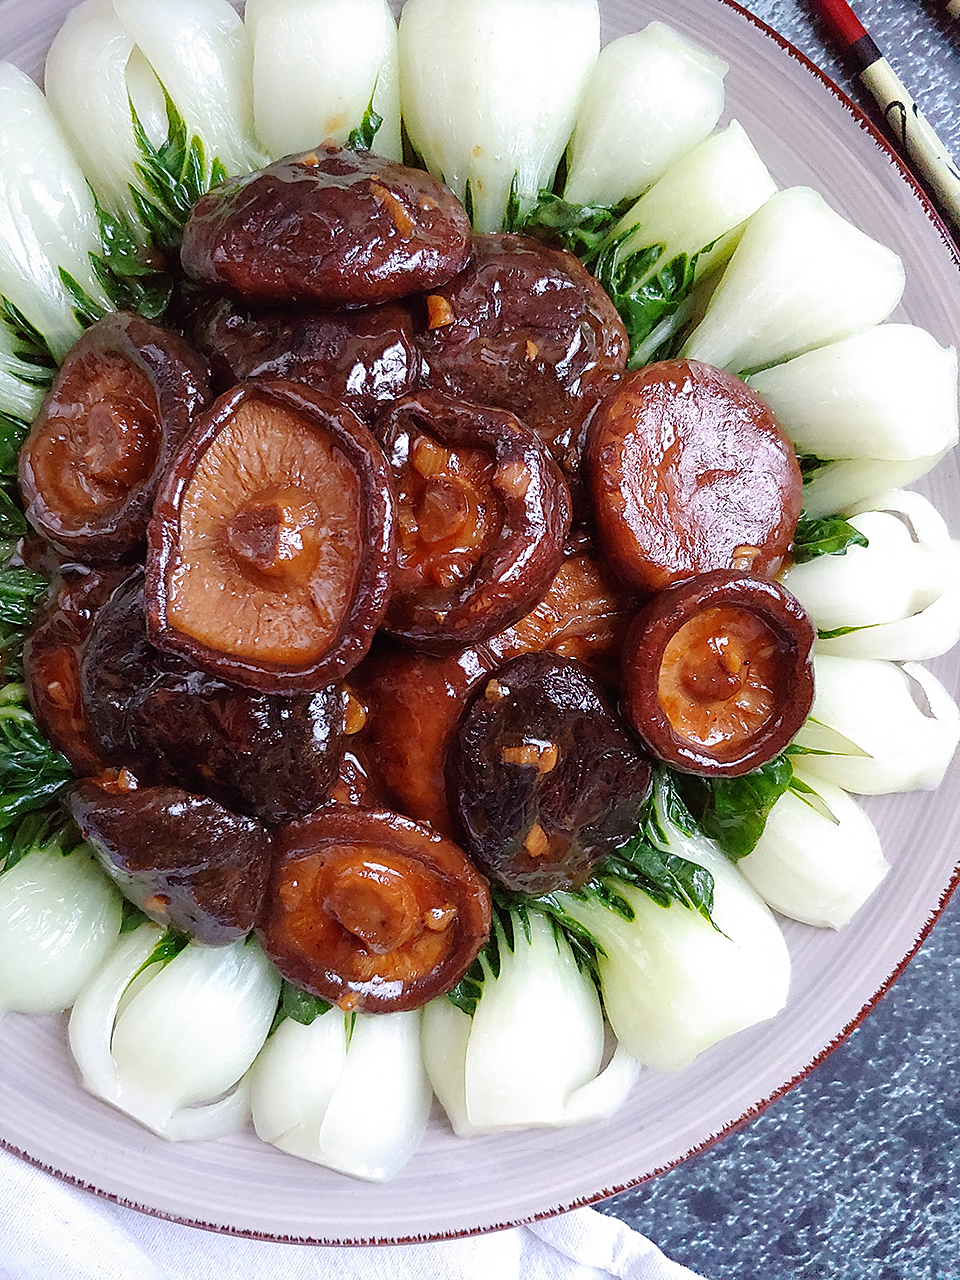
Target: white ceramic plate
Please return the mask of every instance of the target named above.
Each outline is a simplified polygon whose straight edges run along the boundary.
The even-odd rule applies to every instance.
[[[383,1186],[360,1183],[286,1156],[247,1133],[217,1143],[169,1145],[83,1092],[75,1081],[61,1020],[10,1016],[0,1024],[0,1142],[47,1169],[127,1205],[216,1229],[277,1239],[331,1243],[392,1242],[487,1230],[597,1199],[665,1169],[751,1115],[800,1076],[847,1032],[904,964],[952,888],[960,831],[957,803],[960,777],[956,765],[939,792],[869,802],[895,870],[850,928],[838,934],[787,923],[795,976],[789,1006],[776,1020],[722,1042],[678,1077],[645,1073],[624,1111],[607,1123],[570,1130],[526,1132],[460,1142],[436,1115],[422,1149],[398,1180]],[[819,189],[837,210],[903,256],[909,284],[897,317],[928,328],[945,345],[960,339],[960,263],[933,215],[882,140],[826,80],[752,18],[722,0],[602,0],[606,40],[661,18],[728,60],[727,115],[741,120],[780,185],[807,184]],[[5,0],[0,6],[0,50],[34,75],[70,0]],[[921,486],[958,527],[959,490],[955,457]],[[950,689],[957,689],[960,660],[956,654],[933,665]]]

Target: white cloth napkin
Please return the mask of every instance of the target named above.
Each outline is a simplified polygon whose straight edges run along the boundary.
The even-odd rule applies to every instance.
[[[464,1240],[396,1247],[340,1249],[273,1244],[232,1238],[156,1219],[99,1199],[63,1183],[0,1150],[0,1280],[253,1280],[475,1280],[699,1280],[693,1272],[669,1260],[649,1241],[618,1222],[583,1208],[534,1225]]]

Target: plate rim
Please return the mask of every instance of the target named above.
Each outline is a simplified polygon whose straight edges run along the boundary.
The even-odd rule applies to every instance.
[[[0,1149],[67,1185],[95,1195],[98,1199],[152,1218],[230,1238],[313,1248],[375,1248],[445,1242],[470,1238],[544,1221],[575,1209],[587,1207],[637,1187],[685,1163],[688,1159],[704,1152],[750,1123],[821,1065],[856,1030],[904,972],[937,923],[960,884],[960,856],[949,881],[914,942],[881,985],[835,1037],[803,1068],[768,1096],[755,1103],[713,1135],[667,1163],[627,1181],[522,1217],[488,1225],[422,1233],[412,1236],[367,1236],[352,1238],[288,1235],[183,1217],[109,1191],[31,1155],[0,1135]],[[735,0],[715,0],[759,30],[822,84],[887,157],[920,205],[960,273],[960,244],[953,236],[930,196],[890,141],[868,114],[817,64],[777,30]]]

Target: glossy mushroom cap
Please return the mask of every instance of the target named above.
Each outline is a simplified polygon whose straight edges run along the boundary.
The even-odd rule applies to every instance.
[[[424,363],[423,384],[463,399],[510,410],[539,435],[567,476],[574,476],[579,470],[584,424],[614,379],[625,367],[629,348],[623,323],[606,292],[573,255],[522,236],[498,234],[475,237],[471,261],[458,276],[426,298],[426,327],[419,340]]]
[[[232,684],[195,668],[187,660],[156,649],[147,638],[142,574],[138,573],[116,592],[98,616],[84,648],[80,676],[84,720],[99,754],[111,765],[129,768],[141,781],[151,785],[172,783],[209,796],[232,810],[275,824],[305,815],[326,801],[337,779],[343,745],[345,696],[336,684],[311,693],[286,695],[266,693]]]
[[[448,788],[466,833],[468,851],[485,873],[506,888],[539,895],[577,887],[587,880],[595,863],[621,845],[635,830],[638,812],[649,794],[652,778],[651,760],[630,737],[593,677],[577,662],[545,653],[523,655],[501,667],[487,680],[460,721],[447,761]]]
[[[348,1010],[383,1012],[414,1009],[454,986],[468,969],[489,933],[491,908],[487,883],[456,845],[433,831],[390,812],[335,806],[276,831],[279,850],[259,932],[266,953],[288,981]]]
[[[20,481],[29,521],[61,551],[93,564],[109,564],[134,560],[142,551],[153,500],[161,479],[196,414],[210,399],[206,364],[179,335],[128,313],[111,313],[90,327],[70,350],[36,418],[20,457]]]
[[[779,571],[793,539],[802,501],[802,481],[793,446],[764,402],[745,384],[728,373],[694,361],[674,360],[657,363],[625,376],[600,407],[590,427],[586,458],[596,523],[606,555],[625,582],[647,595],[683,578],[717,569],[736,569],[771,577]]]
[[[226,946],[251,931],[260,909],[269,870],[270,838],[265,828],[253,819],[231,813],[215,801],[171,787],[115,789],[88,778],[78,783],[70,798],[70,809],[84,836],[121,892],[158,923],[186,932],[198,942],[214,946]]]
[[[312,151],[284,158],[254,173],[227,179],[198,201],[184,229],[181,262],[190,279],[224,287],[248,301],[281,304],[311,303],[329,307],[378,305],[442,284],[463,267],[470,253],[470,226],[466,211],[450,190],[425,171],[411,169],[368,152],[355,152],[327,142]]]
[[[156,501],[149,533],[146,598],[149,635],[158,648],[182,655],[198,667],[230,681],[272,693],[313,692],[339,679],[366,654],[388,602],[394,553],[394,503],[388,469],[376,440],[350,410],[321,394],[293,382],[244,383],[220,398],[200,420],[172,465]]]
[[[521,619],[546,592],[562,561],[571,515],[569,492],[561,474],[537,436],[511,413],[464,402],[427,390],[404,398],[383,412],[374,427],[394,476],[398,519],[397,566],[385,626],[390,633],[418,648],[441,652],[473,645]]]
[[[623,714],[652,752],[674,768],[706,776],[741,776],[770,760],[787,746],[808,716],[813,702],[814,684],[811,650],[816,634],[800,603],[779,585],[758,577],[717,570],[677,584],[655,596],[639,614],[623,647]]]

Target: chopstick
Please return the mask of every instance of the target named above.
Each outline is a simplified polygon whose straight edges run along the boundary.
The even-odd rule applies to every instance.
[[[824,21],[834,39],[858,68],[858,77],[880,105],[889,128],[903,157],[927,183],[945,213],[960,230],[960,172],[945,146],[922,114],[906,88],[849,5],[845,0],[812,0],[812,6]],[[947,10],[953,16],[960,16],[960,0],[949,0]]]

